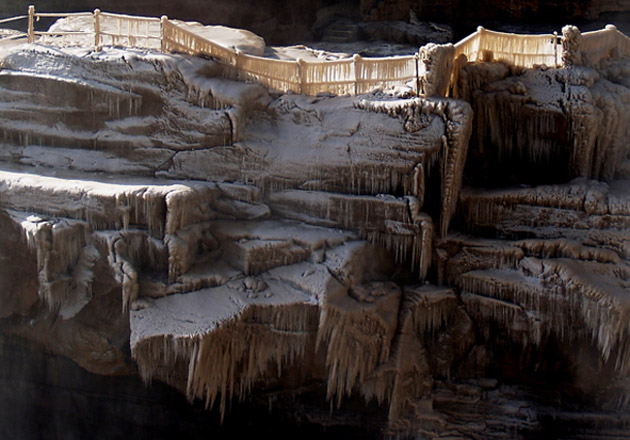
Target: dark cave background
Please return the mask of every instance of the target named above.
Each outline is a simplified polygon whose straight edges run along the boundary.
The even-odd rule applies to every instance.
[[[156,16],[166,15],[172,18],[197,21],[207,24],[219,24],[248,29],[264,37],[268,44],[290,44],[317,39],[318,35],[316,29],[339,20],[359,22],[397,20],[408,22],[412,10],[420,20],[448,24],[453,28],[455,41],[471,33],[480,24],[492,29],[529,33],[547,32],[560,29],[564,24],[571,23],[586,31],[601,28],[607,23],[614,23],[627,33],[630,29],[630,0],[553,0],[549,1],[533,0],[382,0],[297,0],[289,1],[267,0],[178,0],[136,0],[131,2],[124,0],[40,0],[36,2],[24,0],[6,1],[0,2],[0,18],[25,14],[29,4],[34,4],[37,11],[45,12],[66,11],[90,11],[98,7],[103,11]]]

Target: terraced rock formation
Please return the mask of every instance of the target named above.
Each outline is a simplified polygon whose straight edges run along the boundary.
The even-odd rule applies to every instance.
[[[242,400],[268,399],[295,420],[307,413],[315,423],[358,427],[352,416],[368,409],[378,415],[368,431],[375,436],[510,438],[550,432],[568,436],[627,436],[628,315],[630,287],[630,218],[625,71],[627,60],[606,59],[598,66],[521,70],[495,63],[467,64],[457,84],[463,99],[404,97],[389,91],[354,97],[273,95],[260,86],[221,79],[213,60],[106,48],[103,52],[25,45],[3,55],[0,76],[0,260],[2,338],[10,345],[23,338],[98,375],[138,375],[146,382],[164,382],[229,419],[231,406]],[[302,405],[330,405],[332,412],[322,414],[287,402],[286,395],[302,396]]]

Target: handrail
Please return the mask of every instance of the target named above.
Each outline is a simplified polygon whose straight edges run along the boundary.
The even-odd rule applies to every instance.
[[[221,61],[230,65],[235,65],[236,51],[232,50],[181,27],[167,19],[162,21],[162,36],[165,41],[165,49],[170,45],[177,46],[178,49],[192,55],[197,55],[202,53],[216,58]],[[176,37],[183,36],[185,45]]]
[[[34,6],[30,5],[28,9],[28,28],[27,32],[28,38],[28,42],[30,43],[34,42],[36,36],[42,37],[60,37],[65,44],[67,41],[66,36],[90,35],[93,32],[81,31],[34,31],[34,23],[40,19],[38,18],[58,18],[60,17],[68,19],[72,17],[91,17],[93,13],[85,12],[42,12],[44,13],[35,12]]]
[[[52,32],[44,31],[34,31],[35,36],[36,35],[45,36],[55,36],[76,35],[86,35],[91,34],[91,32],[81,31],[56,31]]]
[[[39,13],[35,13],[35,17],[49,18],[60,17],[70,17],[87,16],[91,16],[92,14],[93,13],[87,12],[68,12],[60,13],[62,12],[57,13],[53,12],[54,13],[41,13],[37,12]]]
[[[94,11],[95,46],[98,51],[104,45],[158,49],[162,46],[161,41],[162,37],[159,31],[161,25],[159,18],[151,17],[138,17],[122,14],[117,14],[102,12],[98,9]]]
[[[614,25],[607,25],[605,29],[589,32],[582,33],[582,53],[588,64],[597,64],[603,59],[609,56],[613,50],[617,51],[619,56],[630,56],[630,38],[618,30]]]
[[[477,31],[455,44],[455,52],[451,82],[452,91],[450,96],[459,97],[458,83],[461,68],[466,64],[460,57],[466,56],[465,61],[470,62],[478,62],[485,61],[502,62],[517,67],[531,68],[537,65],[546,65],[552,67],[559,67],[561,62],[557,41],[558,33],[531,35],[506,33],[488,30],[480,26]]]
[[[159,23],[161,19],[157,17],[141,16],[135,16],[123,14],[105,12],[101,12],[101,16],[104,17],[119,18],[128,20],[139,21],[145,21]],[[92,15],[91,13],[87,13],[88,15]]]
[[[19,33],[14,35],[4,36],[0,37],[0,41],[8,41],[16,39],[28,37],[26,33]]]
[[[420,94],[420,85],[430,74],[425,70],[445,69],[455,91],[459,71],[466,62],[489,61],[504,62],[514,66],[530,68],[536,65],[559,66],[558,34],[524,35],[492,31],[479,27],[476,32],[454,44],[454,55],[448,54],[450,62],[441,67],[425,66],[419,62],[420,52],[410,56],[364,58],[358,55],[348,58],[332,61],[279,60],[251,55],[224,46],[200,35],[164,16],[160,18],[101,12],[97,8],[94,12],[62,13],[36,13],[33,5],[28,8],[28,15],[13,17],[0,20],[0,24],[28,18],[28,43],[34,42],[36,36],[54,36],[93,35],[95,50],[99,50],[104,45],[158,49],[158,45],[151,42],[159,41],[159,49],[164,52],[178,52],[198,56],[211,57],[223,65],[225,75],[239,80],[254,81],[276,90],[313,95],[321,93],[356,94],[368,92],[378,87],[405,84],[415,79],[416,91]],[[594,64],[609,56],[615,51],[624,56],[630,56],[630,38],[609,24],[604,30],[584,33],[582,53],[587,63]],[[42,17],[77,17],[94,17],[94,31],[76,31],[42,32],[33,30],[35,19]],[[117,25],[117,30],[112,30],[112,19]],[[5,39],[21,38],[20,34]]]
[[[150,35],[135,34],[131,34],[132,37],[144,39],[149,38],[147,39],[156,40],[160,40],[161,38],[160,36]],[[127,37],[127,33],[122,35],[118,33],[104,31],[100,31],[99,34],[102,35],[106,36],[123,37]],[[90,33],[92,32],[87,32]]]
[[[556,68],[559,64],[558,55],[555,40],[558,34],[546,34],[532,35],[507,33],[491,31],[479,26],[477,31],[466,38],[455,44],[456,52],[455,59],[463,54],[467,56],[468,62],[481,61],[502,61],[519,67],[531,67],[536,64],[546,64]]]
[[[22,20],[28,18],[28,15],[21,15],[23,16],[18,16],[6,18],[4,19],[0,19],[0,24],[8,23],[9,22]]]
[[[225,75],[240,80],[255,81],[274,89],[286,92],[304,93],[314,95],[320,93],[350,94],[363,93],[376,87],[404,83],[417,78],[416,56],[372,58],[364,59],[357,55],[351,58],[334,61],[297,61],[278,60],[246,54],[223,46],[200,35],[166,18],[144,17],[102,12],[94,10],[94,32],[86,32],[94,35],[94,45],[98,51],[103,44],[143,47],[153,47],[150,41],[160,41],[160,49],[166,52],[181,52],[193,55],[200,55],[212,57],[225,66]],[[36,36],[56,35],[61,36],[83,35],[83,32],[36,32],[32,26],[37,17],[91,16],[91,13],[36,13],[31,5],[29,9],[29,42],[33,42]],[[118,30],[104,25],[112,20],[118,20]],[[150,24],[159,24],[159,36],[156,29],[150,29]]]
[[[0,41],[8,41],[17,39],[27,37],[26,33],[15,31],[16,32],[6,36],[0,36]],[[9,17],[4,19],[0,19],[0,24],[10,23],[26,19],[28,19],[28,15],[22,15],[20,16]]]

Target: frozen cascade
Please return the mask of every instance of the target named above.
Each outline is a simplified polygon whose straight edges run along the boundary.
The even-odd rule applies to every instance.
[[[477,90],[466,94],[473,107],[475,120],[471,151],[473,155],[482,155],[496,167],[508,160],[524,160],[531,166],[547,167],[552,164],[569,162],[568,176],[609,180],[613,178],[620,163],[628,154],[628,146],[621,140],[627,137],[627,124],[622,123],[627,117],[628,90],[612,72],[618,71],[621,60],[609,60],[596,69],[577,65],[561,69],[529,69],[509,72],[506,67],[496,63],[480,63],[466,65],[460,73],[460,88]],[[522,172],[523,177],[527,179],[528,173]]]
[[[442,147],[439,154],[440,162],[442,205],[441,203],[439,236],[446,236],[451,218],[454,214],[462,182],[463,170],[466,159],[468,144],[472,130],[472,110],[468,104],[458,101],[426,98],[428,99],[417,98],[411,103],[407,100],[389,101],[372,101],[365,99],[360,102],[359,107],[368,110],[385,113],[391,116],[403,119],[406,130],[413,130],[424,113],[438,114],[446,122],[446,131],[442,138]]]
[[[627,347],[630,342],[630,330],[626,316],[629,310],[627,302],[624,298],[624,290],[630,287],[627,281],[630,268],[613,252],[564,241],[523,240],[497,249],[490,242],[465,244],[454,258],[450,259],[449,265],[453,270],[447,276],[467,294],[463,299],[468,311],[484,321],[490,318],[497,321],[516,339],[525,344],[538,344],[543,336],[553,333],[564,340],[576,340],[585,339],[594,341],[604,361],[612,358],[621,375],[628,370]],[[490,264],[487,256],[480,258],[483,253],[496,255],[494,265]],[[496,258],[503,253],[505,258]]]
[[[431,262],[432,246],[434,235],[432,220],[427,214],[420,212],[422,206],[417,198],[410,196],[399,198],[384,194],[373,196],[353,196],[341,194],[311,191],[287,190],[270,195],[271,208],[277,213],[289,218],[327,226],[332,226],[357,231],[361,237],[391,252],[397,262],[409,264],[412,271],[419,273],[422,280],[426,276]]]
[[[396,317],[401,299],[401,292],[399,287],[392,283],[373,283],[366,286],[355,286],[354,289],[366,289],[373,299],[368,300],[351,292],[326,297],[322,310],[317,337],[317,347],[326,347],[326,365],[328,369],[327,395],[329,399],[335,397],[337,406],[341,405],[342,397],[350,395],[355,386],[359,385],[378,365],[384,363],[389,357],[391,343],[395,333],[397,321]]]
[[[406,289],[400,308],[396,336],[392,343],[389,359],[371,372],[360,385],[360,392],[367,400],[376,399],[378,403],[389,402],[389,429],[393,432],[404,432],[409,429],[410,415],[414,413],[419,401],[430,395],[433,384],[430,357],[425,340],[436,337],[446,330],[451,331],[463,325],[462,330],[464,334],[470,333],[470,321],[460,309],[460,301],[452,290],[435,286],[424,286]],[[470,347],[470,335],[443,339],[437,342],[443,346],[453,345],[455,352],[465,352]],[[443,370],[442,374],[449,373]]]
[[[93,277],[92,268],[97,257],[96,249],[90,244],[90,227],[85,222],[54,218],[42,218],[35,215],[12,211],[7,211],[15,223],[19,225],[29,247],[35,251],[39,273],[39,295],[51,311],[59,311],[68,301],[91,297],[91,284]]]
[[[275,373],[279,378],[284,367],[304,357],[313,346],[317,324],[317,307],[307,302],[270,306],[262,304],[250,304],[233,311],[233,316],[227,315],[210,330],[188,336],[171,336],[167,335],[143,339],[132,346],[132,354],[138,363],[141,375],[146,382],[156,378],[170,382],[169,371],[176,371],[175,364],[183,361],[187,366],[186,393],[189,399],[203,399],[208,407],[212,407],[218,398],[221,414],[225,414],[228,402],[234,397],[242,399],[250,392],[253,385],[268,373],[271,365],[275,365]]]

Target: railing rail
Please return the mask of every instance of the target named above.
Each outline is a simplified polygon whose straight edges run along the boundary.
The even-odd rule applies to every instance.
[[[29,44],[35,41],[36,37],[51,37],[55,38],[60,37],[62,44],[68,44],[71,42],[65,37],[79,37],[93,34],[93,32],[85,31],[74,31],[70,30],[66,31],[35,31],[34,26],[35,22],[42,18],[64,18],[69,21],[71,18],[84,17],[88,17],[92,16],[92,13],[86,12],[73,12],[69,13],[65,12],[61,13],[61,12],[36,13],[34,6],[30,5],[28,9],[28,28],[27,32]],[[74,44],[80,45],[83,43],[79,40],[74,41]]]
[[[24,15],[20,16],[16,16],[3,19],[0,20],[0,24],[3,24],[16,21],[23,20],[28,18],[28,15]]]
[[[377,58],[364,58],[360,56],[332,61],[280,60],[250,55],[214,42],[165,17],[158,18],[109,13],[100,11],[71,13],[35,13],[35,8],[31,4],[26,15],[1,19],[0,24],[28,19],[27,35],[30,44],[38,37],[60,37],[65,44],[66,38],[83,37],[73,40],[77,44],[85,44],[85,35],[92,35],[95,49],[100,50],[102,46],[135,47],[210,57],[222,64],[226,76],[245,81],[254,81],[275,90],[312,95],[327,93],[339,95],[365,93],[376,89],[412,83],[420,95],[424,79],[429,76],[423,63],[419,63],[420,51],[414,55]],[[480,26],[476,32],[455,44],[452,72],[450,67],[442,66],[450,80],[455,96],[459,71],[466,62],[492,61],[507,63],[514,66],[530,68],[536,65],[560,66],[562,61],[558,34],[523,35],[489,31]],[[602,30],[584,33],[582,40],[582,55],[588,64],[595,64],[614,53],[621,56],[630,56],[630,38],[611,25]],[[93,31],[35,31],[34,24],[41,17],[54,18],[93,17]],[[23,38],[24,34],[7,36],[3,39]],[[431,70],[439,70],[435,67],[425,67]]]
[[[598,31],[586,32],[582,34],[582,55],[587,64],[597,64],[603,59],[611,56],[613,51],[617,52],[617,56],[630,56],[630,38],[620,31],[613,25],[607,25],[606,28]]]
[[[98,51],[103,46],[134,47],[152,49],[161,49],[160,19],[153,17],[147,17],[108,13],[95,10],[94,13],[95,45]]]
[[[236,62],[236,51],[224,47],[192,32],[170,21],[166,16],[161,21],[162,27],[163,48],[168,52],[181,52],[193,55],[204,55],[209,56],[229,65],[234,66]]]
[[[498,61],[521,67],[531,67],[544,64],[551,67],[558,67],[560,61],[557,46],[557,33],[551,34],[530,35],[514,34],[491,31],[479,26],[477,31],[466,38],[455,44],[456,52],[455,59],[463,54],[467,56],[468,62],[489,61]]]
[[[21,32],[15,29],[11,29],[9,34],[3,35],[0,39],[2,41],[6,41],[24,38],[27,37],[27,33]],[[0,19],[0,25],[10,23],[12,23],[28,19],[28,15],[20,15],[22,16],[17,16]]]
[[[7,36],[0,38],[0,41],[8,41],[16,39],[19,39],[27,37],[28,36],[24,33],[18,33],[16,34],[15,34]]]
[[[39,13],[39,12],[35,14],[35,17],[47,18],[74,17],[78,17],[83,16],[85,17],[92,16],[92,13],[88,12],[65,12]]]

